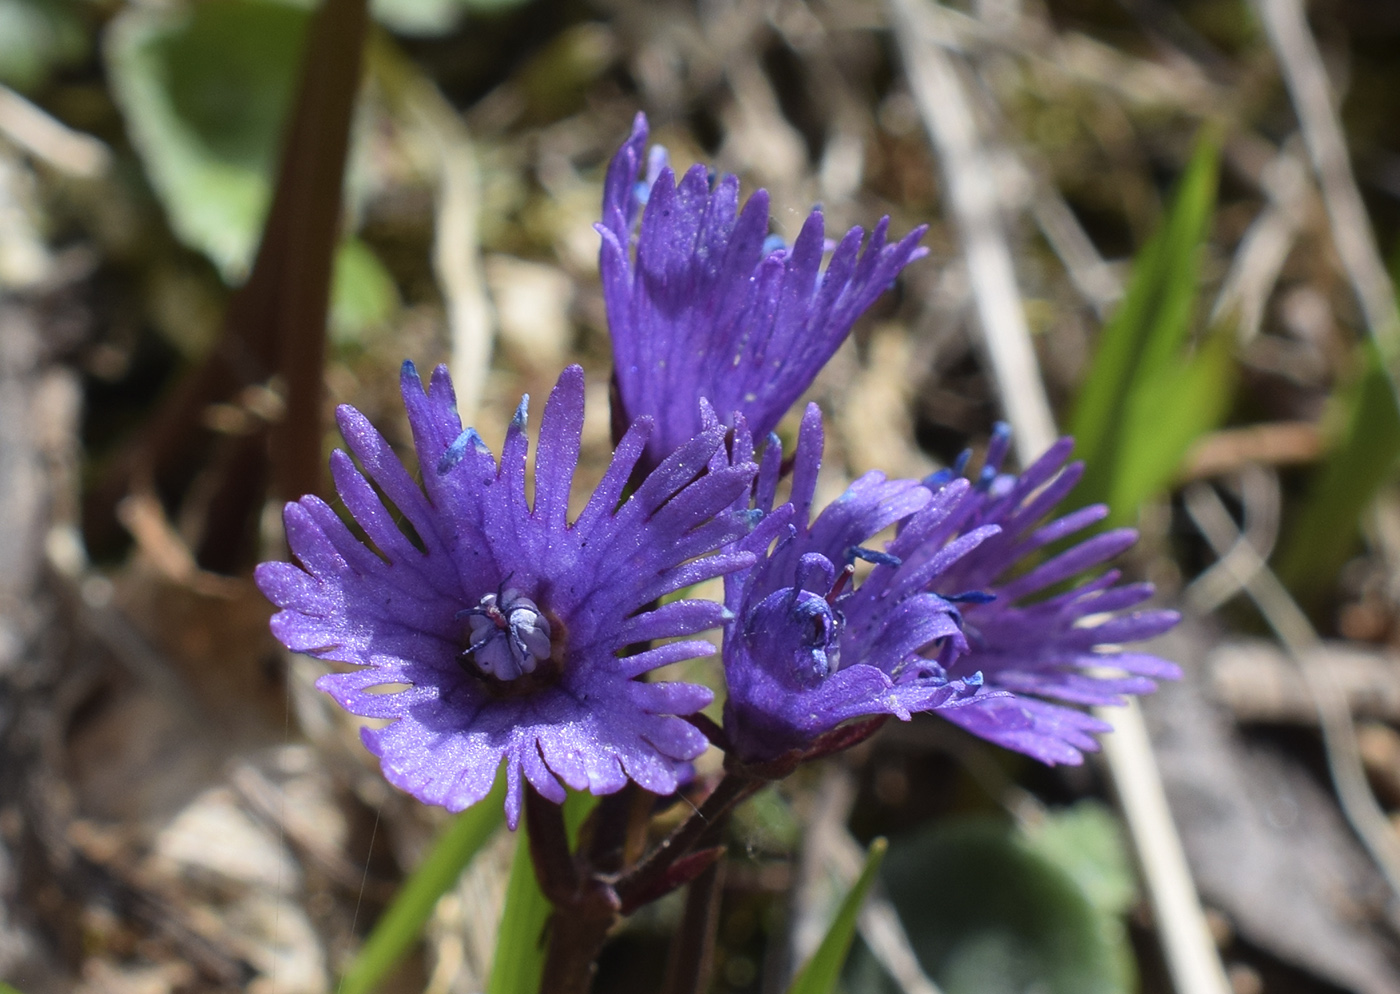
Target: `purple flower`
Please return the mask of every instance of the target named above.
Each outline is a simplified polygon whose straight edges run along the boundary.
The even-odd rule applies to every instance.
[[[1099,748],[1092,734],[1110,730],[1108,725],[1070,705],[1120,705],[1125,695],[1150,693],[1158,679],[1179,679],[1180,669],[1168,660],[1120,646],[1158,636],[1176,624],[1180,615],[1169,610],[1131,610],[1153,596],[1150,583],[1121,583],[1118,569],[1070,583],[1067,589],[1045,594],[1118,556],[1137,540],[1134,529],[1117,529],[1094,535],[1039,562],[1032,558],[1040,551],[1103,520],[1108,510],[1102,505],[1089,506],[1042,524],[1082,477],[1083,463],[1066,463],[1074,441],[1063,437],[1019,476],[999,472],[1011,440],[1008,427],[999,424],[958,528],[967,534],[994,525],[1000,530],[948,565],[932,588],[940,592],[984,591],[963,605],[962,622],[968,650],[947,666],[950,679],[981,673],[987,689],[1010,692],[1004,696],[979,695],[960,708],[941,711],[944,717],[979,736],[1051,764],[1082,762],[1082,752]],[[965,487],[966,454],[956,467],[926,480],[934,495]],[[910,558],[941,555],[930,546]]]
[[[360,542],[331,507],[313,495],[286,506],[288,544],[301,564],[263,563],[255,574],[260,589],[280,608],[271,629],[288,648],[356,667],[323,676],[317,684],[350,712],[391,722],[360,734],[391,782],[426,802],[460,811],[486,795],[503,763],[507,771],[507,821],[518,824],[524,779],[545,798],[563,801],[564,785],[601,794],[619,790],[629,778],[657,794],[668,794],[706,741],[684,718],[712,700],[709,689],[682,683],[647,683],[636,678],[660,666],[714,651],[704,640],[675,641],[621,657],[624,648],[718,626],[724,611],[717,603],[685,599],[654,607],[666,595],[750,563],[752,555],[726,547],[747,530],[746,518],[731,507],[749,488],[756,466],[717,461],[725,429],[715,427],[684,442],[624,500],[625,489],[653,428],[641,418],[625,434],[598,488],[573,524],[568,519],[569,495],[579,453],[585,383],[577,365],[564,371],[546,406],[534,465],[534,507],[526,499],[526,397],[508,429],[499,465],[475,431],[462,429],[446,368],[438,367],[426,392],[411,362],[404,364],[402,387],[423,482],[421,489],[368,420],[349,406],[337,411],[342,432],[364,475],[343,451],[334,452],[330,465],[340,500],[372,544]]]
[[[739,761],[758,764],[811,746],[848,719],[880,715],[909,719],[911,712],[958,708],[978,694],[980,676],[950,677],[946,663],[967,649],[955,602],[928,590],[948,566],[996,533],[995,525],[953,534],[971,487],[965,480],[932,492],[919,481],[890,481],[877,471],[865,474],[814,519],[809,520],[823,440],[820,412],[811,404],[803,420],[794,461],[791,502],[771,511],[783,453],[776,436],[769,439],[757,483],[756,508],[766,515],[741,545],[760,554],[755,566],[726,577],[726,604],[733,616],[725,628],[724,661],[728,695],[723,728]],[[884,553],[863,546],[885,528],[903,520],[905,528]],[[871,560],[875,567],[861,583],[853,583],[855,559]],[[916,563],[901,560],[902,552],[927,548],[938,550]],[[748,458],[747,433],[736,430],[736,458]]]
[[[1151,584],[1119,584],[1120,572],[1112,570],[1049,596],[1039,596],[1118,555],[1137,539],[1129,529],[1105,532],[1034,565],[1030,556],[1104,518],[1107,509],[1096,505],[1040,525],[1083,474],[1081,464],[1064,465],[1073,441],[1064,438],[1019,477],[998,473],[1010,436],[999,427],[976,484],[962,476],[966,462],[918,484],[867,473],[808,524],[822,445],[820,414],[813,405],[804,419],[794,460],[791,503],[772,511],[782,448],[771,438],[757,478],[755,507],[766,516],[740,545],[759,554],[754,566],[726,577],[726,604],[734,616],[725,629],[724,659],[728,692],[724,728],[741,762],[758,763],[812,747],[820,737],[851,718],[931,711],[986,739],[1049,763],[1079,763],[1109,726],[1071,705],[1121,703],[1124,695],[1151,692],[1155,680],[1179,677],[1176,665],[1149,654],[1124,651],[1117,644],[1154,637],[1177,623],[1176,612],[1151,610],[1122,613],[1152,596]],[[863,547],[880,531],[897,523],[899,532],[882,553]],[[852,588],[851,566],[856,558],[875,563],[867,578]],[[740,446],[734,457],[747,459],[751,451]]]
[[[642,167],[648,131],[645,116],[638,113],[632,134],[610,163],[604,190],[600,267],[613,345],[620,423],[648,414],[657,420],[644,462],[653,466],[700,429],[699,401],[706,398],[725,421],[741,411],[755,439],[762,439],[779,421],[835,352],[855,322],[909,262],[926,253],[915,245],[926,229],[920,226],[896,244],[886,245],[889,218],[881,219],[862,252],[863,231],[853,227],[838,243],[824,272],[820,265],[826,246],[822,211],[813,210],[792,247],[773,245],[768,232],[768,195],[760,189],[739,210],[737,178],[728,174],[714,180],[703,165],[693,166],[677,184],[663,149],[654,148]],[[643,203],[640,229],[632,251],[634,222]]]

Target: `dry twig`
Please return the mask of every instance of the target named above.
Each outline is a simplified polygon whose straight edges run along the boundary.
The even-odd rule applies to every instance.
[[[90,179],[100,176],[110,168],[112,156],[109,148],[98,139],[68,127],[8,87],[0,85],[0,132],[13,142],[54,168],[73,176]]]
[[[1188,450],[1180,475],[1183,480],[1205,479],[1236,471],[1248,464],[1291,465],[1312,462],[1320,458],[1324,450],[1322,435],[1318,425],[1309,421],[1277,421],[1225,429],[1203,436]]]
[[[1379,251],[1371,225],[1351,168],[1346,141],[1320,53],[1310,30],[1301,0],[1252,0],[1265,27],[1293,102],[1331,224],[1334,242],[1370,332],[1387,361],[1394,390],[1397,384],[1394,366],[1400,355],[1400,318],[1397,314],[1394,290]]]
[[[369,64],[388,94],[395,100],[438,157],[439,182],[434,235],[433,266],[447,304],[451,346],[450,365],[458,409],[465,422],[471,422],[480,403],[490,365],[495,329],[482,266],[479,237],[481,182],[475,148],[464,122],[434,84],[381,33],[375,36]]]
[[[1213,692],[1228,707],[1238,722],[1315,724],[1319,715],[1306,686],[1299,681],[1293,661],[1274,642],[1261,639],[1228,642],[1211,651],[1206,664]],[[1346,700],[1349,710],[1355,716],[1395,723],[1400,721],[1400,660],[1394,653],[1362,643],[1325,641],[1309,664],[1320,669]]]
[[[1227,563],[1239,589],[1247,593],[1292,658],[1313,697],[1317,710],[1329,767],[1344,815],[1383,873],[1391,889],[1400,897],[1400,842],[1368,786],[1351,714],[1344,695],[1321,666],[1316,665],[1321,642],[1304,614],[1252,544],[1241,535],[1220,498],[1208,484],[1198,482],[1185,491],[1187,511],[1222,563]]]
[[[1032,213],[1041,232],[1063,264],[1072,283],[1101,321],[1106,319],[1112,308],[1123,295],[1122,282],[1115,271],[1101,256],[1070,207],[1059,192],[1050,182],[1039,182],[1031,204]]]
[[[1286,146],[1265,168],[1260,177],[1260,185],[1268,197],[1268,204],[1253,221],[1242,239],[1211,311],[1210,321],[1212,325],[1233,315],[1238,321],[1237,335],[1241,342],[1247,342],[1260,332],[1265,307],[1306,219],[1307,203],[1311,188],[1302,164]]]
[[[1258,466],[1246,465],[1240,475],[1240,496],[1245,508],[1245,529],[1219,559],[1196,578],[1183,594],[1183,601],[1199,614],[1209,614],[1240,592],[1242,586],[1272,553],[1277,540],[1282,508],[1282,497],[1275,477]]]
[[[993,171],[978,134],[972,111],[950,54],[933,41],[927,21],[913,0],[891,0],[890,6],[907,76],[930,139],[939,154],[947,184],[950,208],[957,224],[983,336],[1008,419],[1016,428],[1016,448],[1024,465],[1054,442],[1053,419],[1040,375],[1016,280],[1010,248],[1002,228]]]

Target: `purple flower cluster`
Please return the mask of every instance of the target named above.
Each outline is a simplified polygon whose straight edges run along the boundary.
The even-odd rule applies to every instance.
[[[277,608],[272,630],[289,648],[348,665],[317,683],[348,711],[377,721],[361,733],[391,782],[424,801],[457,811],[483,798],[504,766],[509,824],[519,822],[525,785],[557,803],[567,787],[605,795],[628,783],[669,794],[706,743],[696,716],[713,694],[694,684],[646,680],[658,667],[715,651],[694,634],[722,627],[725,689],[722,741],[741,769],[812,755],[853,719],[933,712],[985,739],[1051,763],[1078,763],[1106,726],[1075,706],[1116,703],[1178,673],[1170,662],[1119,647],[1169,629],[1174,612],[1138,609],[1153,591],[1112,571],[1079,580],[1133,543],[1131,530],[1107,531],[1061,548],[1107,513],[1094,506],[1047,521],[1082,474],[1065,438],[1019,476],[1001,472],[1009,434],[999,428],[975,480],[961,463],[924,481],[865,474],[818,514],[813,506],[823,446],[821,412],[809,405],[790,461],[773,430],[848,334],[854,321],[914,258],[922,228],[888,245],[884,218],[868,240],[855,228],[829,249],[817,210],[790,249],[769,244],[767,195],[759,190],[739,209],[737,179],[691,168],[677,184],[662,150],[645,155],[646,123],[642,116],[607,171],[600,264],[614,347],[618,440],[609,469],[579,515],[568,515],[583,422],[583,371],[565,369],[544,410],[528,499],[526,401],[522,401],[497,460],[474,429],[461,426],[446,371],[439,367],[426,390],[411,363],[401,378],[420,478],[416,481],[369,422],[349,406],[337,413],[349,451],[330,460],[337,493],[366,543],[318,496],[287,505],[287,540],[299,564],[263,563],[255,579]],[[723,576],[724,604],[680,596],[689,586]]]

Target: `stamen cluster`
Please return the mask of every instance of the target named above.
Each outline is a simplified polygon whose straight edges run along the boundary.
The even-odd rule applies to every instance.
[[[502,681],[510,681],[527,674],[534,673],[541,660],[547,659],[551,652],[551,625],[537,604],[514,588],[508,588],[498,592],[484,595],[476,607],[459,612],[459,616],[467,616],[470,627],[470,640],[462,655],[484,674]]]

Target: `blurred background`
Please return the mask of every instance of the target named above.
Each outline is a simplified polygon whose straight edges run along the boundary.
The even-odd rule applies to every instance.
[[[279,501],[321,488],[335,403],[353,402],[409,455],[397,384],[401,360],[452,366],[466,419],[495,447],[522,391],[542,397],[566,362],[582,362],[591,380],[581,485],[597,480],[609,454],[609,341],[596,264],[602,171],[641,108],[678,168],[702,160],[772,193],[775,234],[792,239],[815,202],[834,232],[890,214],[895,235],[928,223],[928,249],[865,318],[810,392],[828,416],[827,497],[867,469],[921,476],[986,443],[995,421],[1008,417],[1032,455],[1058,430],[1075,432],[1091,469],[1075,501],[1106,500],[1143,538],[1124,567],[1187,617],[1159,646],[1187,675],[1143,704],[1154,762],[1050,770],[921,717],[760,794],[734,820],[713,990],[778,993],[817,944],[871,837],[888,835],[892,850],[843,980],[851,994],[1171,992],[1166,920],[1138,866],[1141,825],[1118,815],[1122,771],[1162,780],[1204,910],[1203,921],[1235,994],[1400,991],[1400,654],[1400,504],[1396,375],[1400,336],[1388,258],[1400,259],[1400,3],[1378,0],[809,0],[374,0],[364,24],[355,0],[113,0],[0,0],[0,977],[27,993],[328,992],[446,818],[388,788],[346,717],[310,687],[323,666],[274,643],[250,567],[280,556]],[[486,989],[514,840],[502,831],[480,853],[382,990],[465,994]],[[607,949],[597,991],[659,990],[679,899],[634,916]],[[687,676],[715,684],[715,666],[697,662]]]

